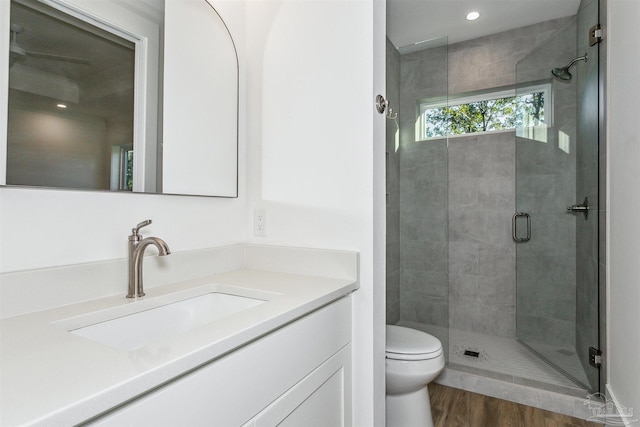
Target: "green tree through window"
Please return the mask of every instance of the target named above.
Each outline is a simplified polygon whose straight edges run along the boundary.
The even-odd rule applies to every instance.
[[[480,132],[512,129],[520,127],[541,126],[545,122],[544,91],[516,96],[498,98],[425,109],[422,115],[424,121],[423,126],[425,138],[442,137],[450,135],[457,135]]]
[[[134,153],[133,150],[128,150],[126,153],[126,158],[125,181],[125,189],[131,191],[133,190],[133,157]]]

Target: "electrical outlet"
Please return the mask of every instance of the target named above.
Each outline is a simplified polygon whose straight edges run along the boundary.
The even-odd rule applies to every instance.
[[[254,209],[254,235],[259,236],[266,236],[266,213],[264,209]]]

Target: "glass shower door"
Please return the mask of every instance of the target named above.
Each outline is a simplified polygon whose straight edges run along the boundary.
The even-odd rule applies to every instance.
[[[534,94],[527,105],[526,97],[521,127],[516,132],[516,213],[512,230],[516,241],[516,333],[519,340],[581,387],[593,391],[599,390],[599,369],[590,365],[589,347],[599,347],[598,319],[598,202],[598,107],[598,45],[589,46],[589,28],[598,22],[598,0],[593,0],[558,31],[517,64],[517,95]]]

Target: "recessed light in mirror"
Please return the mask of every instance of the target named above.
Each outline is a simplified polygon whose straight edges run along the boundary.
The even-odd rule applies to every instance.
[[[56,107],[59,109],[66,109],[67,107],[67,105],[62,103],[58,103],[57,105],[56,103]]]
[[[480,14],[476,11],[471,11],[473,12],[470,12],[466,15],[466,19],[469,21],[473,21],[479,18]]]

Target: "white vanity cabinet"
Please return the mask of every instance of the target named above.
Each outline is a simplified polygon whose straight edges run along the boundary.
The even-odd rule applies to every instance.
[[[97,426],[223,426],[263,427],[268,426],[351,426],[351,298],[345,297],[282,327],[180,377],[92,420],[86,425]]]

